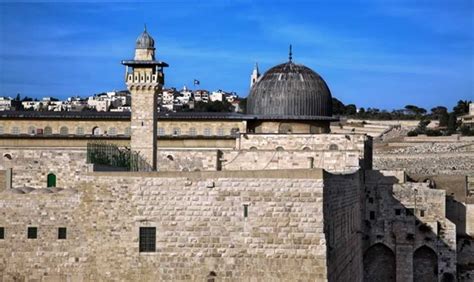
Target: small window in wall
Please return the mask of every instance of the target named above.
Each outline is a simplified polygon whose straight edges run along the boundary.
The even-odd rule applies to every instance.
[[[156,227],[140,227],[139,232],[139,252],[155,252],[156,248]]]
[[[27,238],[30,239],[37,239],[37,227],[28,227],[27,232]]]
[[[64,126],[60,128],[60,135],[68,135],[69,131],[67,127]]]
[[[56,187],[56,175],[52,173],[49,173],[47,176],[47,187]]]
[[[124,133],[124,135],[129,136],[131,135],[131,127],[126,127]]]
[[[368,201],[370,202],[368,203],[374,203],[374,201],[373,197],[369,197]]]
[[[11,133],[16,135],[20,134],[20,132],[19,128],[15,126],[14,128],[13,126]]]
[[[181,135],[181,129],[179,128],[173,128],[173,136],[177,136]]]
[[[425,215],[425,211],[424,210],[420,210],[420,217],[424,217]]]
[[[95,135],[96,136],[101,134],[101,131],[99,127],[94,127],[92,130],[92,135]]]
[[[329,150],[333,151],[337,151],[338,150],[338,146],[336,144],[332,144],[329,146]]]
[[[224,129],[223,128],[219,128],[217,131],[217,135],[220,136],[224,136]]]
[[[67,228],[65,227],[59,227],[58,230],[58,239],[63,240],[67,239]]]
[[[0,134],[4,134],[4,127],[2,126],[0,126]]]
[[[165,129],[163,127],[159,127],[158,126],[157,131],[158,136],[164,136],[165,134]]]
[[[84,128],[82,127],[77,127],[76,130],[76,134],[79,135],[84,135]]]
[[[5,237],[5,231],[4,227],[0,227],[0,238],[2,241]]]
[[[114,127],[110,127],[112,128],[109,128],[108,134],[111,135],[116,135],[117,133],[117,129]]]
[[[401,209],[395,209],[395,215],[401,215]]]
[[[35,134],[36,132],[36,128],[34,126],[30,126],[28,129],[28,134]]]
[[[244,218],[247,218],[248,216],[248,206],[249,206],[248,204],[244,204],[243,206],[244,210],[243,208],[243,214]]]
[[[211,136],[212,132],[210,128],[205,128],[203,134],[205,136]]]
[[[370,211],[370,215],[368,216],[370,216],[370,220],[374,220],[375,218],[375,212],[374,211]]]
[[[52,128],[48,126],[47,125],[44,129],[44,134],[47,135],[52,135]]]
[[[276,151],[284,151],[284,148],[280,146],[278,146],[277,148],[276,146]]]
[[[240,129],[238,128],[232,128],[230,131],[230,135],[233,136],[238,135],[240,133]]]
[[[197,133],[196,128],[190,128],[189,131],[189,135],[191,136],[195,136]]]

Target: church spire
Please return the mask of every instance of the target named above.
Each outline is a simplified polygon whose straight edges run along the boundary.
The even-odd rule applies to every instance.
[[[251,75],[250,83],[250,87],[251,87],[259,80],[260,76],[259,70],[258,67],[258,63],[256,62],[254,66],[254,68]]]
[[[290,43],[289,48],[289,62],[292,62],[292,46]]]

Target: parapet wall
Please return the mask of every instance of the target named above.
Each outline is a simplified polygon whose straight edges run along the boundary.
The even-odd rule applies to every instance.
[[[26,187],[41,188],[47,187],[47,180],[48,174],[53,173],[56,177],[56,187],[71,188],[84,177],[84,173],[88,171],[88,166],[86,162],[86,149],[56,148],[26,149],[0,148],[0,170],[5,170],[12,167],[12,188]]]

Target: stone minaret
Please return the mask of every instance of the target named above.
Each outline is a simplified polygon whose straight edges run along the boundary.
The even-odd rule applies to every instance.
[[[258,65],[259,64],[255,63],[255,66],[252,72],[251,77],[250,83],[250,87],[251,89],[253,85],[257,82],[260,77],[259,68],[258,70]]]
[[[126,60],[121,63],[126,66],[126,75],[125,80],[132,97],[131,122],[131,149],[139,153],[146,161],[152,170],[156,170],[157,146],[157,95],[161,90],[164,83],[164,77],[163,68],[168,66],[166,63],[155,60],[155,51],[153,38],[148,34],[146,28],[136,41],[135,54],[134,60]]]

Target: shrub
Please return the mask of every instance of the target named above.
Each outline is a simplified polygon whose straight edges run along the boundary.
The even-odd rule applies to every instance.
[[[425,132],[427,136],[440,136],[442,135],[441,131],[437,130],[429,129],[428,128]]]
[[[474,136],[474,129],[469,127],[469,126],[466,125],[462,125],[460,129],[461,134],[464,136]]]
[[[418,132],[415,130],[411,130],[413,131],[409,131],[407,134],[407,136],[411,137],[418,136]]]

